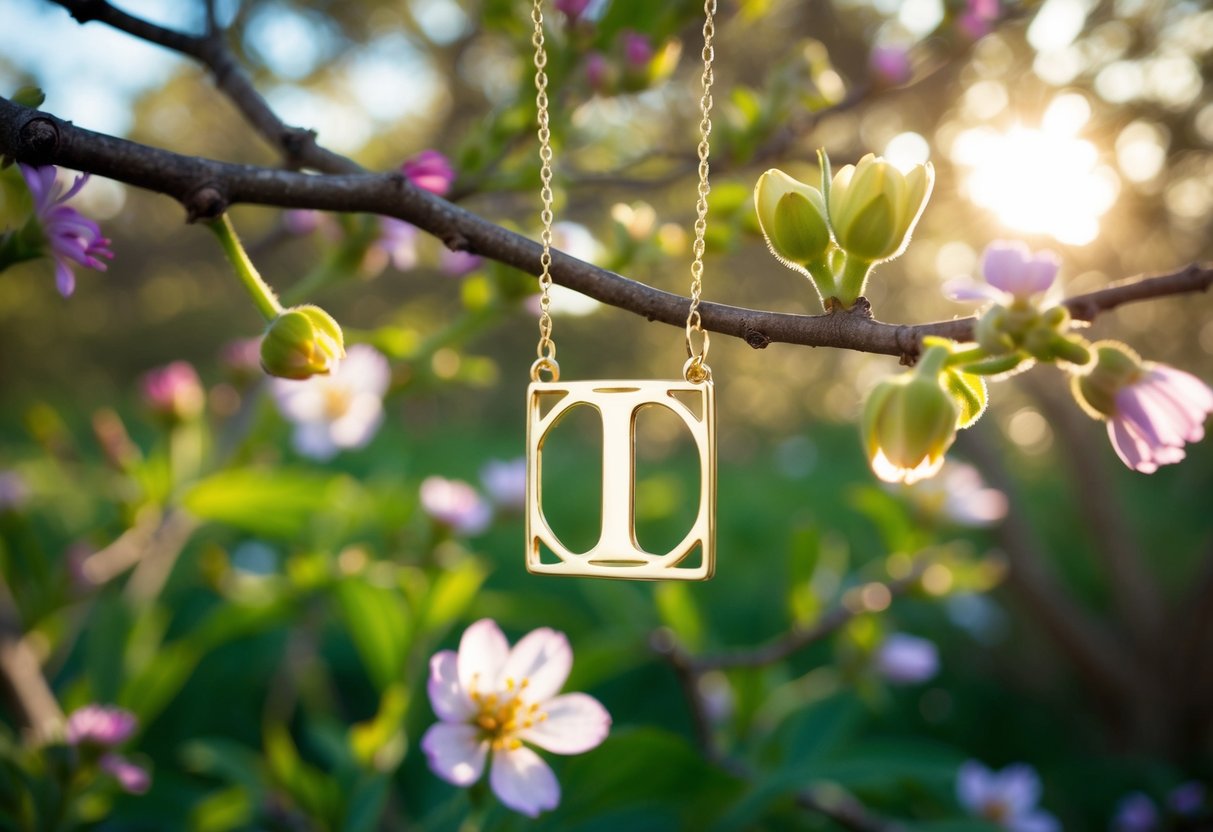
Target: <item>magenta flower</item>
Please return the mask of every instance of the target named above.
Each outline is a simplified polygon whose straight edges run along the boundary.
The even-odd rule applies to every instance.
[[[903,633],[895,633],[888,636],[877,649],[873,657],[873,666],[877,673],[893,684],[914,684],[924,682],[935,676],[939,668],[939,653],[934,643],[926,639]]]
[[[386,357],[368,345],[353,345],[329,375],[316,375],[304,380],[273,379],[272,388],[279,410],[287,420],[294,423],[293,445],[300,454],[321,461],[329,460],[341,450],[361,448],[370,442],[383,420],[383,398],[390,384],[390,368]]]
[[[622,33],[623,47],[623,52],[626,63],[633,69],[644,69],[653,58],[654,50],[650,38],[646,35],[632,31],[626,31]]]
[[[206,395],[200,379],[192,365],[184,361],[176,361],[164,366],[148,371],[142,378],[140,385],[142,397],[147,407],[156,415],[174,423],[189,421],[200,415],[205,405]]]
[[[466,628],[457,651],[442,651],[432,657],[427,688],[432,708],[440,720],[426,731],[421,744],[433,772],[454,785],[466,787],[480,780],[491,751],[490,788],[507,807],[531,817],[558,806],[560,787],[548,765],[524,742],[561,755],[579,754],[598,746],[608,734],[612,718],[595,698],[581,693],[557,695],[572,667],[572,652],[565,635],[547,628],[536,629],[521,639],[512,649],[496,622],[485,618]]]
[[[462,480],[449,480],[439,476],[429,476],[421,484],[419,494],[421,507],[433,520],[459,534],[467,536],[476,536],[488,527],[492,518],[492,507],[483,500],[472,486]]]
[[[590,4],[592,0],[556,0],[554,5],[556,10],[561,12],[566,15],[570,22],[575,22],[581,18]]]
[[[1047,812],[1036,808],[1041,790],[1039,778],[1032,767],[1022,764],[1010,765],[996,773],[975,760],[969,760],[960,767],[957,778],[957,795],[960,803],[971,815],[984,819],[1012,832],[1059,832],[1061,828],[1057,819]]]
[[[985,283],[969,278],[959,278],[948,281],[943,288],[944,294],[954,301],[992,301],[1003,305],[1024,304],[1032,302],[1052,287],[1060,266],[1060,259],[1056,253],[1047,249],[1033,254],[1026,244],[1019,241],[994,241],[987,246],[983,254],[981,267]]]
[[[520,510],[525,506],[527,481],[525,456],[509,460],[490,460],[480,471],[481,482],[491,502],[502,509],[513,510]]]
[[[998,19],[1001,12],[999,0],[966,0],[965,9],[957,18],[957,24],[961,31],[972,40],[977,40],[989,33]]]
[[[446,156],[437,150],[427,149],[405,161],[400,169],[414,186],[440,196],[447,195],[455,178],[455,172]]]
[[[585,76],[590,88],[596,91],[601,91],[605,88],[610,72],[610,67],[606,58],[600,51],[590,51],[585,58]]]
[[[117,754],[109,753],[100,758],[99,765],[101,769],[116,779],[124,791],[133,794],[143,794],[150,788],[150,775],[144,768]]]
[[[903,84],[909,81],[912,75],[912,69],[908,50],[904,46],[892,45],[874,47],[869,56],[869,67],[875,79],[882,84],[889,86],[895,86]]]
[[[19,163],[18,167],[33,197],[35,217],[40,224],[51,256],[55,263],[56,284],[60,294],[66,298],[74,292],[76,278],[70,264],[74,263],[104,272],[108,267],[100,258],[113,258],[113,252],[108,248],[110,240],[102,236],[99,225],[65,203],[82,190],[89,177],[88,173],[78,176],[72,186],[64,194],[63,187],[57,180],[57,170],[54,166],[34,167]]]
[[[77,746],[86,744],[111,747],[121,744],[132,736],[137,726],[137,719],[132,713],[120,708],[91,704],[75,710],[68,718],[66,728],[66,739],[68,744]]]

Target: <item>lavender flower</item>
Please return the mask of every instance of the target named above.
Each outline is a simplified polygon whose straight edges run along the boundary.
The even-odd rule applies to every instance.
[[[983,251],[981,270],[985,279],[984,283],[970,278],[959,278],[948,281],[943,288],[944,294],[956,301],[992,301],[1003,305],[1026,304],[1032,302],[1052,287],[1060,266],[1060,259],[1056,253],[1047,249],[1032,253],[1026,244],[1019,241],[993,241]]]
[[[386,254],[395,268],[400,271],[407,271],[416,266],[418,260],[416,247],[417,229],[411,224],[395,218],[379,216],[380,234],[374,244],[375,248]],[[383,264],[381,258],[377,264],[380,269]]]
[[[1142,473],[1153,473],[1159,466],[1178,462],[1185,457],[1184,444],[1203,440],[1205,419],[1213,409],[1213,392],[1208,385],[1191,374],[1160,364],[1145,362],[1142,366],[1144,373],[1135,381],[1121,388],[1115,395],[1115,412],[1107,419],[1109,437],[1118,455],[1127,466]]]
[[[957,778],[957,794],[960,804],[972,815],[989,821],[1011,832],[1060,832],[1060,824],[1052,815],[1035,807],[1039,801],[1041,788],[1039,779],[1033,768],[1024,764],[1015,764],[995,772],[974,760],[969,760],[960,767]]]
[[[386,358],[369,345],[355,345],[349,348],[346,358],[328,375],[317,375],[305,380],[274,379],[272,389],[280,412],[295,425],[292,444],[300,454],[321,461],[331,459],[339,450],[360,448],[368,444],[383,420],[383,399],[390,382],[390,368]]]
[[[23,477],[14,470],[0,470],[0,512],[8,510],[18,510],[29,500],[29,488]]]
[[[1142,792],[1134,792],[1119,800],[1111,825],[1112,832],[1156,832],[1160,827],[1160,814],[1157,806],[1151,798]]]
[[[939,667],[939,653],[934,643],[926,639],[903,633],[894,633],[887,637],[877,649],[873,657],[873,666],[876,672],[893,684],[914,684],[927,681],[937,674]]]
[[[460,480],[449,480],[439,476],[430,476],[421,483],[419,495],[422,509],[434,520],[461,535],[472,536],[478,535],[487,528],[492,518],[492,509],[468,483]]]
[[[527,481],[526,462],[525,456],[509,460],[490,460],[480,471],[481,482],[491,502],[502,509],[511,510],[520,510],[525,506]]]
[[[1184,816],[1193,815],[1204,806],[1206,794],[1206,788],[1199,782],[1192,781],[1181,784],[1171,791],[1167,797],[1167,805],[1170,810],[1179,815]]]
[[[150,775],[144,768],[117,754],[109,753],[100,758],[99,765],[102,770],[114,777],[125,791],[132,794],[143,794],[150,788]]]
[[[94,704],[90,704],[76,710],[68,717],[66,728],[66,740],[71,745],[93,745],[111,747],[121,744],[132,736],[137,727],[137,719],[131,712],[119,708]]]
[[[913,74],[908,50],[903,46],[897,45],[875,46],[869,56],[869,68],[873,76],[879,83],[890,86],[896,86],[907,83]]]
[[[443,249],[440,256],[439,269],[445,274],[452,277],[462,277],[476,270],[484,260],[479,256],[468,252]]]
[[[490,787],[506,807],[532,817],[558,806],[561,790],[550,767],[525,742],[558,754],[579,754],[598,746],[609,734],[611,716],[596,699],[583,693],[557,694],[569,675],[573,657],[566,635],[543,627],[524,636],[512,649],[495,621],[484,618],[466,628],[457,651],[442,651],[432,657],[427,688],[431,704],[440,721],[429,728],[420,743],[432,771],[452,784],[466,788],[480,779],[491,752]]]
[[[113,258],[113,252],[109,250],[110,240],[102,236],[98,224],[65,203],[81,191],[89,177],[88,173],[78,176],[72,186],[64,194],[63,187],[57,180],[57,170],[54,166],[34,167],[19,163],[19,168],[33,198],[35,216],[40,225],[49,250],[49,254],[55,262],[56,285],[60,294],[66,298],[74,292],[76,278],[70,264],[74,263],[104,272],[108,267],[100,258]]]

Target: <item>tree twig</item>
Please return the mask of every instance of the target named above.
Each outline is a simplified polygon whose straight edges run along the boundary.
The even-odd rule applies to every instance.
[[[0,580],[0,678],[14,707],[17,722],[27,730],[29,740],[35,744],[42,744],[62,736],[64,715],[42,672],[39,661],[26,639],[17,609],[7,585]]]
[[[450,249],[472,252],[533,274],[539,272],[540,244],[411,185],[401,173],[314,175],[186,156],[79,128],[57,118],[0,98],[0,153],[34,165],[59,164],[171,196],[181,202],[191,219],[212,218],[238,203],[388,215],[410,222],[443,241]],[[701,309],[704,326],[711,331],[743,339],[755,349],[777,342],[848,349],[914,359],[925,335],[936,335],[959,341],[972,339],[973,317],[915,325],[888,324],[875,320],[865,302],[851,310],[816,316],[771,312],[704,302]],[[552,274],[556,282],[588,296],[653,320],[683,328],[690,300],[664,292],[555,251]],[[1066,303],[1084,319],[1126,303],[1207,289],[1213,282],[1213,264],[1193,265],[1179,271],[1130,283],[1069,299]]]

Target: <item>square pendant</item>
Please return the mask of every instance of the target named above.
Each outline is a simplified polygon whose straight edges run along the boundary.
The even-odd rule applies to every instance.
[[[593,380],[573,382],[532,382],[528,389],[526,554],[528,572],[538,574],[644,580],[705,580],[713,576],[715,555],[716,456],[714,388],[710,379],[696,384],[682,380]],[[635,446],[637,414],[647,407],[662,407],[674,413],[690,433],[699,458],[700,488],[697,517],[683,539],[666,553],[651,553],[640,548],[635,531]],[[559,420],[579,405],[596,409],[602,423],[602,488],[601,529],[597,542],[585,553],[571,552],[554,534],[544,514],[542,488],[543,447],[546,439]],[[545,561],[543,546],[552,554]]]

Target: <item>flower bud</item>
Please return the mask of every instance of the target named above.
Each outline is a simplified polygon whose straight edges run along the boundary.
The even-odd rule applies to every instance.
[[[921,366],[913,372],[881,382],[873,391],[866,402],[862,419],[863,442],[872,468],[877,476],[886,481],[911,483],[934,475],[942,466],[945,453],[955,438],[960,413],[952,395],[942,384],[937,362],[930,362],[930,366]]]
[[[830,246],[831,240],[824,197],[818,189],[800,182],[778,169],[772,169],[765,172],[757,182],[754,193],[755,204],[760,226],[772,253],[786,265],[801,269],[809,263],[821,260]]]
[[[1113,415],[1117,412],[1116,395],[1119,390],[1134,381],[1142,372],[1141,359],[1135,352],[1122,343],[1113,341],[1100,341],[1090,345],[1089,351],[1094,360],[1087,372],[1072,378],[1072,389],[1077,401],[1091,417],[1098,419]]]
[[[330,315],[318,307],[308,305],[286,309],[270,324],[261,342],[261,365],[267,374],[283,378],[302,380],[317,375],[328,374],[339,360],[345,357],[343,335],[340,327]]]
[[[191,421],[200,415],[205,405],[206,395],[198,375],[193,366],[186,361],[175,361],[165,366],[148,371],[142,378],[140,386],[143,400],[151,412],[172,425]]]
[[[846,165],[834,175],[828,190],[828,214],[837,244],[850,255],[871,262],[878,262],[894,258],[903,251],[931,193],[934,180],[932,164],[916,165],[905,174],[884,159],[868,154],[861,159],[858,165]]]

